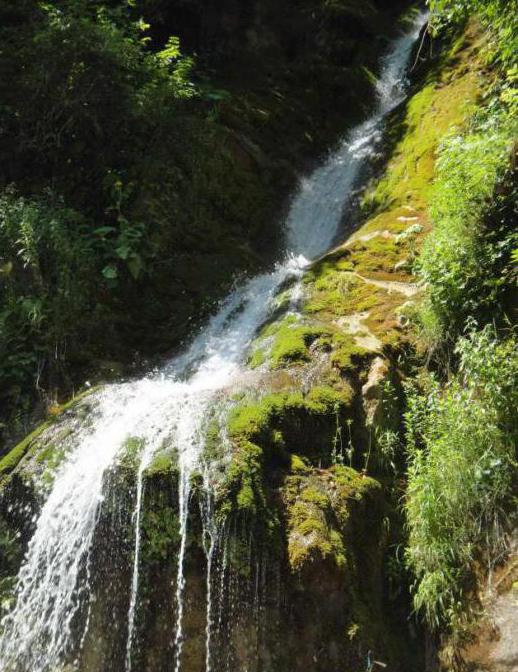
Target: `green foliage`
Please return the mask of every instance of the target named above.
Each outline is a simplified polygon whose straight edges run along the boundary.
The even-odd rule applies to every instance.
[[[0,125],[2,129],[0,185],[0,383],[2,412],[21,414],[40,390],[53,391],[67,379],[66,360],[88,360],[90,342],[108,338],[114,307],[145,272],[158,251],[147,221],[134,215],[136,174],[141,170],[151,137],[162,131],[165,120],[176,117],[178,108],[196,93],[190,80],[193,61],[180,54],[178,39],[172,37],[162,51],[154,52],[148,48],[145,22],[134,22],[125,5],[65,0],[61,2],[20,3],[15,7],[0,6],[0,36],[3,46],[0,56]]]
[[[506,519],[505,507],[509,502],[516,477],[516,448],[518,437],[516,410],[518,402],[518,352],[516,339],[512,337],[499,341],[490,327],[459,340],[456,351],[460,359],[459,373],[442,389],[432,378],[422,392],[410,387],[406,423],[409,464],[407,498],[405,504],[410,538],[406,554],[407,564],[416,577],[414,603],[431,627],[447,626],[457,633],[466,605],[464,599],[475,564],[482,551],[491,562],[502,550]]]
[[[437,170],[430,211],[435,228],[424,244],[417,266],[419,274],[428,287],[428,296],[420,317],[426,339],[432,350],[442,343],[451,348],[470,315],[484,320],[484,313],[494,319],[502,312],[504,295],[508,281],[506,272],[516,240],[508,204],[512,197],[509,193],[510,176],[508,172],[512,127],[506,113],[486,114],[486,119],[465,135],[452,135],[442,144],[437,162]]]
[[[75,211],[68,208],[51,193],[40,199],[26,199],[8,188],[0,197],[0,262],[4,270],[0,277],[0,377],[4,399],[17,399],[21,390],[32,387],[34,381],[44,372],[50,356],[59,357],[64,348],[80,336],[76,326],[84,320],[84,311],[88,310],[92,280],[91,269],[95,253],[94,242],[87,234],[87,227],[82,217]]]
[[[488,55],[490,59],[506,69],[516,65],[518,57],[518,15],[515,4],[506,0],[428,0],[432,15],[431,20],[432,28],[437,31],[463,21],[470,15],[477,14],[492,38]]]
[[[143,561],[147,563],[158,563],[163,562],[169,558],[177,551],[180,541],[179,520],[176,511],[171,507],[161,503],[160,508],[155,509],[146,507],[142,522],[142,531],[144,543],[142,544],[143,552]]]

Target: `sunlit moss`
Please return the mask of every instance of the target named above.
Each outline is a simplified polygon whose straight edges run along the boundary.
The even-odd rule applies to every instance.
[[[287,505],[288,558],[293,572],[301,572],[317,561],[331,561],[338,570],[344,570],[348,563],[348,553],[354,553],[355,546],[364,542],[356,538],[348,539],[348,525],[352,502],[361,502],[364,498],[372,496],[381,489],[377,481],[366,477],[350,468],[336,466],[324,473],[292,471],[291,475],[287,477],[283,490]],[[351,549],[346,548],[348,543],[352,545]]]

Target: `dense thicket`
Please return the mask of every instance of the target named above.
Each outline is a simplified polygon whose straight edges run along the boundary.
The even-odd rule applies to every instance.
[[[176,41],[155,54],[145,48],[144,25],[127,20],[122,8],[109,11],[98,4],[80,1],[59,3],[1,3],[2,51],[0,62],[0,147],[2,195],[0,201],[1,278],[0,317],[0,371],[3,403],[20,403],[35,384],[49,389],[57,380],[65,352],[79,353],[117,317],[115,302],[123,296],[124,285],[148,272],[155,244],[150,220],[128,213],[136,196],[135,182],[167,122],[182,116],[182,104],[196,93],[189,79],[190,60],[181,58]],[[181,138],[180,129],[175,125],[175,139]]]

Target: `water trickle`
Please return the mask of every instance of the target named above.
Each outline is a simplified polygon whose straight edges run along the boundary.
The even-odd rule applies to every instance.
[[[373,116],[350,133],[335,152],[309,177],[302,180],[286,222],[286,257],[274,269],[250,279],[231,292],[218,311],[185,352],[154,373],[138,381],[111,385],[97,395],[92,425],[73,435],[67,458],[58,471],[50,493],[41,510],[17,581],[15,606],[1,621],[0,670],[23,672],[52,672],[65,663],[76,670],[88,626],[91,595],[90,570],[92,544],[101,506],[104,477],[130,437],[141,437],[144,443],[137,479],[134,516],[134,554],[128,610],[126,672],[132,672],[139,587],[139,565],[141,556],[144,471],[164,441],[178,450],[180,478],[179,501],[181,542],[177,564],[174,672],[182,670],[182,656],[185,579],[184,567],[188,529],[191,476],[200,463],[206,419],[219,394],[233,383],[245,369],[243,362],[254,335],[274,309],[276,292],[292,280],[291,308],[297,311],[301,288],[298,282],[307,264],[330,248],[340,231],[341,220],[357,185],[366,159],[375,152],[380,139],[383,119],[404,98],[404,76],[413,44],[425,19],[421,14],[408,34],[396,40],[384,61],[378,88],[378,103]],[[225,525],[221,530],[214,523],[210,498],[205,505],[204,519],[208,570],[207,583],[206,671],[232,669],[232,647],[216,669],[213,648],[231,640],[231,620],[224,610],[234,610],[237,621],[233,627],[242,627],[239,603],[243,586],[230,568],[231,530]],[[253,574],[257,617],[261,609],[261,592],[266,590],[267,559],[255,558]]]

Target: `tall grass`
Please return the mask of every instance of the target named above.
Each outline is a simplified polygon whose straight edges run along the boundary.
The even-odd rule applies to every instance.
[[[409,541],[406,553],[407,564],[416,577],[414,603],[431,627],[458,628],[466,607],[465,592],[469,587],[475,562],[484,559],[492,563],[505,548],[506,508],[511,499],[513,487],[516,483],[516,448],[518,436],[518,420],[515,413],[518,403],[518,352],[516,338],[510,337],[500,342],[491,327],[459,340],[456,348],[460,361],[459,373],[443,388],[431,377],[424,391],[410,390],[408,408],[405,417],[409,463],[408,489],[405,507],[409,531]]]

